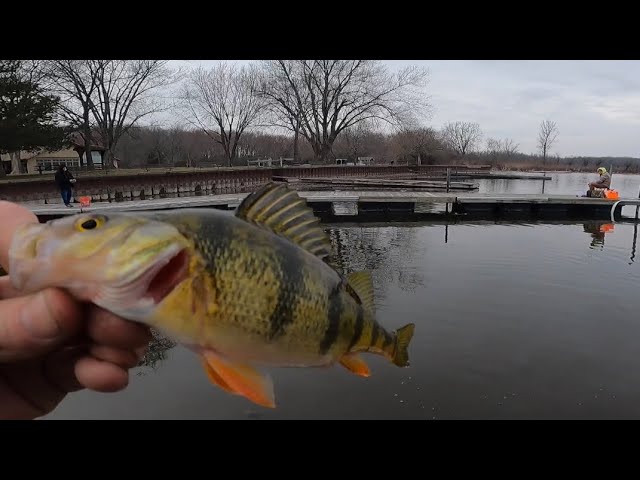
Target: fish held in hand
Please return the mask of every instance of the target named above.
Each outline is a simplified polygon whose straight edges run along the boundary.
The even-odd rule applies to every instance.
[[[103,214],[83,213],[40,224],[27,225],[16,231],[10,251],[10,277],[15,287],[27,292],[49,287],[65,288],[77,298],[94,303],[124,318],[145,324],[196,352],[210,381],[227,392],[245,397],[255,404],[275,408],[274,386],[270,375],[258,369],[265,367],[326,367],[338,363],[356,375],[367,377],[371,372],[360,354],[366,352],[381,355],[402,368],[409,364],[408,347],[414,332],[414,324],[408,324],[394,332],[388,331],[376,321],[373,286],[369,272],[339,273],[331,263],[331,242],[303,198],[281,184],[269,183],[246,197],[234,214],[215,209],[186,209],[170,211]]]

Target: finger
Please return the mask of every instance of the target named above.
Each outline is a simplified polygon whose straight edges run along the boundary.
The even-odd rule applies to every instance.
[[[125,320],[97,306],[91,305],[88,312],[87,334],[94,342],[98,344],[111,346],[123,349],[134,349],[148,345],[152,338],[149,328],[144,325]]]
[[[0,201],[0,223],[2,227],[0,230],[0,263],[5,271],[9,273],[8,260],[8,252],[15,230],[20,226],[27,223],[39,223],[38,218],[29,210],[15,203],[4,201]]]
[[[92,390],[102,392],[117,392],[127,387],[129,380],[128,371],[114,364],[91,357],[87,357],[80,358],[75,366],[75,375],[79,382],[85,387]]]
[[[24,293],[14,288],[10,280],[10,276],[2,276],[0,279],[0,300],[2,299],[13,298],[19,296],[24,295]]]
[[[69,296],[60,290],[54,289],[47,289],[34,294],[0,301],[0,358],[0,362],[7,362],[34,357],[50,350],[74,337],[82,328],[81,316],[82,312],[78,304]]]
[[[133,351],[120,349],[113,347],[102,345],[95,345],[90,348],[90,355],[99,360],[110,362],[125,369],[134,368],[139,362],[137,354]]]
[[[150,345],[145,345],[145,346],[137,348],[134,350],[138,358],[138,361],[141,362],[145,356],[148,350],[149,346]]]
[[[65,396],[66,392],[49,382],[47,378],[43,373],[43,365],[40,359],[31,359],[15,365],[0,365],[0,384],[4,384],[14,395],[13,401],[18,402],[25,411],[30,411],[29,415],[33,418],[47,414],[55,408]]]
[[[84,388],[77,378],[75,372],[75,368],[78,361],[82,358],[87,356],[87,347],[70,347],[52,353],[45,361],[44,366],[44,374],[48,381],[59,390],[67,393],[77,391]]]

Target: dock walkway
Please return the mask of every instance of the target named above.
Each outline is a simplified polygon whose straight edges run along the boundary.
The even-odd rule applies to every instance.
[[[615,201],[610,200],[563,195],[525,194],[511,194],[507,195],[439,193],[412,191],[408,192],[390,191],[298,191],[319,216],[342,217],[364,217],[381,216],[392,220],[396,217],[417,217],[433,214],[442,214],[491,217],[505,215],[564,218],[610,218]],[[135,211],[211,207],[227,210],[235,209],[249,193],[165,198],[157,198],[146,200],[132,200],[116,202],[95,202],[83,211],[100,212]],[[49,205],[25,201],[24,205],[40,217],[50,218],[64,216],[81,212],[79,205],[75,204],[70,208],[61,204]],[[638,199],[620,199],[636,204]]]

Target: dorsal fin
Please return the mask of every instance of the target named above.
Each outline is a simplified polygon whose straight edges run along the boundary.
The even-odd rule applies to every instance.
[[[348,284],[360,300],[365,310],[368,310],[373,315],[375,315],[374,292],[371,274],[366,271],[359,271],[348,274],[346,279]]]
[[[331,254],[331,244],[329,238],[319,224],[319,220],[305,202],[295,191],[287,189],[286,185],[270,182],[247,196],[238,207],[235,214],[237,217],[267,229],[278,235],[288,239],[299,246],[329,263],[329,258]]]

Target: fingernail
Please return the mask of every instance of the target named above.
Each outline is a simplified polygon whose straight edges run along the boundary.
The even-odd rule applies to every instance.
[[[47,305],[44,293],[40,292],[24,305],[20,314],[20,320],[27,331],[36,338],[46,340],[52,339],[60,335],[61,331],[56,321]]]

